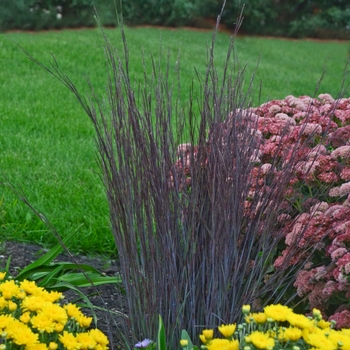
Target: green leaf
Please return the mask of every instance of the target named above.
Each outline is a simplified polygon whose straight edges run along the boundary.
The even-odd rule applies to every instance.
[[[54,270],[56,269],[56,265],[46,265],[44,266],[40,266],[36,268],[29,270],[22,274],[22,272],[19,279],[17,275],[15,279],[21,281],[27,279],[34,281],[37,281],[43,278]]]
[[[182,330],[181,335],[181,339],[189,341],[188,342],[187,349],[190,350],[194,349],[194,346],[188,333],[186,330]]]
[[[58,277],[58,281],[65,282],[69,283],[77,287],[91,287],[92,285],[99,286],[97,285],[112,284],[117,284],[121,283],[121,278],[119,277],[110,277],[95,273],[86,272],[84,273],[71,273]]]
[[[17,280],[21,281],[27,278],[22,276],[28,276],[33,272],[29,273],[29,272],[34,270],[41,266],[46,265],[52,262],[63,250],[61,243],[58,243],[58,244],[41,257],[34,262],[30,264],[21,271],[16,277]],[[69,240],[73,237],[76,232],[77,231],[73,231],[63,240],[63,244],[66,245]]]
[[[43,287],[47,288],[51,283],[54,283],[59,275],[59,274],[63,269],[63,267],[61,266],[57,266],[57,267],[53,269],[50,273],[46,273],[45,277],[41,280],[38,284],[39,287]]]
[[[164,325],[162,319],[160,315],[159,316],[159,326],[158,331],[157,342],[158,350],[166,350],[166,338]]]
[[[66,271],[68,270],[72,270],[89,271],[94,272],[100,274],[100,273],[97,269],[90,265],[84,264],[79,264],[67,262],[58,262],[54,264],[57,265],[62,265]]]

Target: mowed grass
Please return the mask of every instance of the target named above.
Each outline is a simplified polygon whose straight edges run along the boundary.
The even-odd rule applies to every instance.
[[[103,48],[104,44],[101,32],[97,29],[91,30],[69,30],[33,33],[12,33],[0,36],[0,85],[1,89],[0,110],[0,171],[14,187],[23,190],[31,204],[41,213],[45,214],[63,237],[68,233],[82,226],[68,246],[74,251],[93,254],[97,253],[111,255],[116,252],[109,224],[108,206],[96,160],[96,151],[93,126],[73,95],[66,88],[47,72],[29,60],[10,39],[16,42],[41,62],[48,65],[53,53],[63,70],[82,91],[89,92],[85,78],[89,78],[98,93],[104,94],[106,79],[106,67]],[[248,78],[253,73],[260,59],[259,67],[255,75],[254,87],[258,88],[262,82],[261,96],[256,95],[254,102],[255,106],[270,99],[281,99],[288,95],[314,95],[317,83],[324,70],[326,74],[318,91],[336,95],[340,90],[349,48],[349,43],[335,42],[289,41],[280,39],[240,37],[236,39],[236,50],[241,67],[246,66]],[[211,40],[211,33],[181,29],[135,28],[126,28],[130,59],[130,76],[136,82],[143,79],[142,57],[144,52],[147,70],[151,69],[150,58],[151,53],[157,60],[161,50],[164,56],[170,53],[170,79],[176,84],[176,67],[180,61],[181,83],[181,100],[185,105],[192,80],[196,79],[195,68],[203,75],[205,71],[207,56],[207,45]],[[0,238],[34,242],[49,246],[56,244],[56,239],[22,202],[8,189],[0,187]],[[216,64],[219,74],[223,66],[230,38],[228,34],[219,33],[216,43]],[[119,29],[107,29],[106,32],[111,41],[118,49],[122,48]],[[195,83],[195,88],[199,91],[199,84]]]

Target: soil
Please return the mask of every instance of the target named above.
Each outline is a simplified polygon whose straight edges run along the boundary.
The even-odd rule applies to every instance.
[[[97,327],[109,337],[111,350],[121,348],[122,344],[120,334],[121,330],[125,336],[125,331],[122,330],[126,328],[127,316],[126,299],[117,285],[111,284],[107,284],[100,286],[96,286],[80,289],[86,295],[87,295],[91,303],[95,306],[105,310],[95,309],[97,320]],[[10,274],[15,277],[20,270],[36,260],[48,251],[42,247],[34,244],[7,241],[0,244],[0,271],[5,268],[8,258],[11,257],[10,268]],[[104,257],[89,257],[81,255],[77,255],[71,256],[67,254],[60,254],[53,262],[73,262],[81,264],[87,264],[96,268],[104,275],[109,276],[115,276],[119,273],[119,268],[117,260],[111,260]],[[63,302],[67,303],[70,302],[79,304],[84,302],[76,292],[68,291],[63,293],[65,297]],[[92,315],[90,309],[86,308],[81,308],[85,315]],[[118,316],[112,312],[120,313],[124,316]],[[91,326],[95,328],[93,321]]]

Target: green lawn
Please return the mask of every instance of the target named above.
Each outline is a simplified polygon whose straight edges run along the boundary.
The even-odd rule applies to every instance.
[[[100,31],[96,30],[72,30],[32,33],[12,33],[0,36],[0,85],[1,89],[0,116],[0,160],[1,172],[15,187],[23,189],[32,205],[47,216],[62,236],[83,224],[70,246],[76,251],[110,254],[115,251],[113,239],[109,229],[107,204],[96,163],[96,152],[93,127],[70,92],[52,76],[29,60],[9,38],[15,41],[43,63],[48,64],[52,52],[62,68],[81,90],[88,91],[84,78],[88,76],[98,93],[103,93],[106,79],[103,41]],[[345,65],[348,58],[349,43],[333,42],[289,41],[280,39],[241,37],[236,40],[236,48],[240,64],[247,65],[248,77],[252,74],[260,57],[259,68],[255,77],[255,88],[262,82],[261,100],[256,96],[254,104],[262,103],[270,99],[281,99],[288,95],[314,95],[316,85],[323,71],[327,71],[319,90],[336,96],[340,89]],[[137,81],[143,77],[142,56],[143,50],[150,70],[150,53],[158,57],[161,47],[165,57],[169,49],[173,78],[176,82],[174,65],[180,56],[182,90],[181,97],[185,104],[188,89],[195,74],[194,68],[204,74],[207,54],[206,44],[211,41],[211,33],[153,28],[126,28],[129,49],[131,77]],[[26,206],[19,201],[9,190],[0,187],[0,238],[10,238],[50,245],[56,242],[54,238]],[[224,62],[230,37],[223,33],[218,35],[216,46],[216,63],[219,73]],[[107,29],[107,33],[111,41],[117,48],[121,48],[121,41],[118,29]]]

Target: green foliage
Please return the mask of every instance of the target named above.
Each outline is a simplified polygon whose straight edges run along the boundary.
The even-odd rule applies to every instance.
[[[1,30],[14,29],[36,30],[65,27],[66,26],[72,26],[83,25],[87,26],[92,24],[91,7],[92,1],[82,0],[77,1],[75,0],[62,1],[52,0],[48,0],[44,2],[39,0],[31,0],[27,1],[21,0],[14,0],[16,1],[5,2],[1,2],[0,7],[0,16]]]
[[[35,30],[58,28],[96,26],[94,17],[96,9],[102,25],[109,26],[117,26],[116,11],[123,14],[124,22],[129,25],[138,25],[142,24],[172,26],[177,27],[187,25],[201,25],[201,19],[209,17],[215,19],[220,12],[223,2],[222,0],[140,0],[94,0],[27,0],[14,0],[0,3],[0,30],[16,29]],[[244,1],[238,0],[228,0],[222,18],[222,23],[233,29],[244,4],[242,31],[250,34],[302,37],[307,36],[325,38],[336,38],[345,39],[350,37],[350,6],[347,1],[341,0],[333,1],[329,0],[317,1],[297,0],[299,1],[253,0]]]
[[[123,13],[123,17],[126,23],[134,25],[140,24],[164,25],[169,26],[180,26],[189,24],[196,13],[197,9],[195,0],[147,0],[143,1],[133,0],[123,0],[122,7],[118,9]]]
[[[162,318],[159,314],[159,320],[157,340],[157,350],[167,350],[166,343],[166,336],[164,324],[162,320]]]
[[[103,276],[98,270],[91,266],[86,264],[80,264],[64,262],[54,262],[54,260],[63,250],[63,248],[76,233],[76,231],[72,231],[65,239],[65,240],[59,243],[45,254],[38,259],[21,270],[15,277],[17,281],[21,281],[28,280],[35,281],[38,286],[47,289],[57,290],[62,292],[67,290],[101,285],[110,283],[117,284],[121,282],[120,277],[113,277]],[[8,271],[10,260],[5,270]]]
[[[241,28],[243,32],[252,34],[281,36],[302,37],[337,38],[344,39],[350,38],[350,6],[348,1],[340,0],[336,1],[326,0],[322,1],[290,0],[286,1],[264,0],[251,0],[245,1],[233,0],[227,2],[223,15],[222,22],[229,27],[233,28],[244,3],[244,10],[243,12],[244,20]],[[222,5],[222,0],[205,0],[203,7],[203,15],[215,17]]]

